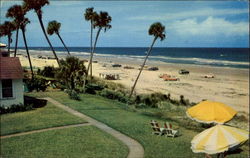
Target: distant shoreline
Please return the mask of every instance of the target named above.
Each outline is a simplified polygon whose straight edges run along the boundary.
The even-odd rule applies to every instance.
[[[161,51],[169,51],[169,49],[165,50],[166,49],[160,50],[154,49],[152,54],[149,58],[149,61],[154,62],[159,62],[177,64],[184,64],[201,66],[218,67],[232,68],[243,69],[249,69],[249,54],[244,54],[246,50],[243,51],[243,56],[242,55],[242,54],[237,55],[242,57],[234,57],[230,51],[228,54],[223,54],[217,53],[218,58],[213,57],[212,59],[210,54],[207,58],[196,56],[195,53],[190,53],[191,55],[190,57],[186,55],[187,56],[183,56],[183,51],[180,52],[180,58],[178,55],[166,56],[169,54],[173,54],[173,52],[161,53],[158,52]],[[128,60],[135,60],[136,62],[144,60],[146,48],[139,48],[141,49],[133,48],[127,48],[123,50],[124,49],[117,48],[115,49],[109,48],[107,49],[97,50],[97,53],[95,53],[95,58],[100,58],[98,57],[105,59],[105,58],[115,60],[115,58],[122,58]],[[37,47],[37,50],[32,50],[32,48],[30,48],[30,53],[53,57],[51,50],[47,47],[41,48]],[[78,48],[71,52],[73,54],[72,55],[87,59],[89,56],[89,49],[90,48],[86,47],[84,52],[83,48]],[[60,47],[60,50],[56,50],[57,55],[62,57],[67,55],[67,53],[65,52],[63,47]],[[25,52],[25,49],[19,49],[19,52]],[[245,61],[239,61],[237,60],[238,58]],[[218,50],[213,50],[214,53]],[[226,57],[230,55],[233,57]],[[48,49],[44,51],[44,48]],[[134,51],[140,51],[139,53]],[[135,52],[136,53],[131,53],[131,52]],[[205,55],[201,55],[199,56],[203,56]],[[204,54],[207,52],[203,53]]]

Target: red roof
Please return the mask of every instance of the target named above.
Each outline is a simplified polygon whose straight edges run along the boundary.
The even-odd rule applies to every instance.
[[[0,57],[0,79],[19,79],[23,78],[23,71],[20,63],[19,58],[15,57]]]

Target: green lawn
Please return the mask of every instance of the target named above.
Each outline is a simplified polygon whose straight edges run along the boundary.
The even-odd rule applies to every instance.
[[[190,143],[193,137],[198,133],[191,130],[187,130],[185,127],[180,127],[179,130],[182,134],[182,136],[175,138],[171,138],[156,136],[151,134],[152,130],[150,127],[149,123],[151,119],[156,120],[162,124],[166,121],[172,122],[169,120],[158,119],[152,116],[149,116],[134,112],[126,107],[126,105],[118,102],[109,100],[101,97],[85,94],[81,94],[81,101],[76,101],[68,99],[67,95],[62,92],[54,92],[52,93],[49,92],[45,93],[33,93],[32,96],[49,96],[62,103],[78,111],[88,115],[106,124],[135,139],[140,142],[143,146],[145,150],[145,158],[167,158],[184,157],[182,156],[195,158],[196,157],[204,157],[204,154],[194,154],[190,148],[191,144]],[[227,157],[247,157],[248,151],[246,147],[244,147],[244,151],[239,154],[230,155]],[[172,121],[173,125],[179,125]]]
[[[47,158],[110,158],[125,158],[128,153],[128,149],[125,145],[108,134],[102,131],[95,127],[91,126],[85,126],[83,127],[78,127],[56,130],[16,137],[1,139],[1,157],[8,157],[12,158],[19,157],[32,158],[36,157]]]
[[[38,108],[30,111],[14,113],[1,115],[1,135],[5,135],[10,134],[33,130],[65,125],[75,124],[87,122],[82,119],[78,117],[72,115],[67,112],[56,107],[52,104],[48,102],[46,106],[42,108]]]

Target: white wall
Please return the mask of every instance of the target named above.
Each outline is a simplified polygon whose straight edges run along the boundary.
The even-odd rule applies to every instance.
[[[14,79],[13,81],[12,79],[13,89],[13,98],[2,98],[2,82],[0,79],[0,106],[10,106],[14,104],[21,104],[19,103],[23,104],[24,103],[23,94],[23,83],[22,79]]]

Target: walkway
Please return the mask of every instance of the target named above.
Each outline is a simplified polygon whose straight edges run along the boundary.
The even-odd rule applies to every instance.
[[[102,130],[110,134],[121,141],[128,146],[129,150],[129,153],[127,158],[143,158],[144,154],[144,150],[142,146],[135,140],[113,129],[105,124],[98,121],[81,113],[66,106],[58,102],[51,98],[47,97],[48,98],[43,98],[54,104],[56,106],[66,111],[87,121],[92,125],[97,127]]]
[[[68,125],[57,127],[48,128],[37,130],[30,131],[26,132],[24,132],[13,134],[2,136],[0,136],[1,139],[6,138],[8,138],[16,136],[21,136],[30,134],[43,132],[53,130],[62,129],[76,127],[91,125],[90,123],[85,123],[81,124]]]

